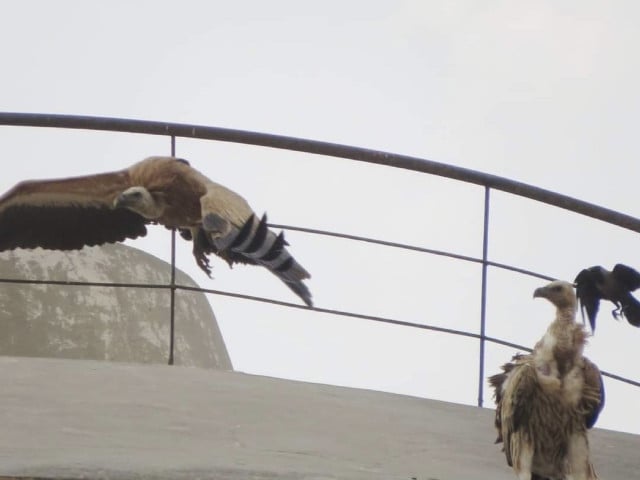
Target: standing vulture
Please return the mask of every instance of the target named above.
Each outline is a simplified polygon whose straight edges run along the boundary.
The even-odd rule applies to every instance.
[[[590,460],[587,432],[595,423],[604,403],[604,389],[600,372],[597,366],[583,356],[583,349],[588,335],[581,324],[575,322],[577,303],[572,284],[560,281],[555,281],[546,286],[535,290],[534,296],[548,299],[556,308],[556,316],[541,339],[536,344],[531,354],[514,356],[510,363],[504,364],[502,373],[492,376],[489,380],[494,389],[494,397],[496,401],[496,415],[495,422],[498,433],[497,443],[504,442],[504,450],[507,462],[514,470],[520,480],[566,479],[589,480],[597,478]]]
[[[68,250],[137,238],[146,235],[146,225],[155,223],[180,230],[182,236],[193,241],[193,253],[199,267],[210,276],[211,270],[207,255],[212,253],[226,260],[230,265],[237,263],[262,265],[279,278],[308,305],[312,306],[311,293],[303,281],[311,276],[287,251],[283,233],[277,235],[268,228],[265,215],[259,220],[244,198],[227,188],[210,180],[182,159],[154,156],[139,162],[125,170],[86,176],[52,180],[23,181],[0,198],[0,251],[18,248],[36,248]]]
[[[581,307],[583,320],[585,309],[593,332],[595,331],[595,322],[599,307],[600,299],[611,301],[617,307],[612,312],[614,318],[624,317],[633,326],[640,327],[640,302],[630,293],[640,287],[640,273],[624,264],[616,264],[611,272],[600,266],[595,266],[582,270],[575,278],[576,291]]]

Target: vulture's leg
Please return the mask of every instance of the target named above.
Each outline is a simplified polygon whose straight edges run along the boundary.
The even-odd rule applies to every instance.
[[[211,267],[210,262],[206,254],[208,250],[208,239],[206,238],[206,234],[203,229],[198,228],[195,232],[191,234],[193,243],[193,249],[192,251],[197,264],[207,275],[210,279],[212,270]]]

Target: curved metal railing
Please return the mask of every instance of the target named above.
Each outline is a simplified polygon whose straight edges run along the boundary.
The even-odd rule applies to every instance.
[[[371,238],[296,226],[271,224],[272,227],[318,235],[337,237],[354,241],[373,243],[388,247],[406,249],[482,265],[481,292],[480,333],[476,333],[357,313],[313,306],[312,311],[434,331],[476,339],[480,341],[478,393],[478,407],[483,403],[485,343],[489,342],[530,352],[527,347],[485,335],[486,313],[487,267],[493,267],[551,281],[551,276],[488,260],[488,241],[490,194],[492,189],[509,193],[581,214],[622,228],[640,233],[640,219],[584,201],[527,184],[473,170],[409,156],[326,142],[224,128],[151,121],[86,116],[0,112],[0,125],[95,130],[167,136],[171,139],[171,154],[175,156],[175,138],[180,137],[247,144],[343,158],[440,176],[484,187],[483,253],[480,258]],[[171,290],[170,319],[170,349],[169,364],[173,364],[175,290],[195,291],[275,304],[291,308],[309,308],[297,304],[219,290],[201,288],[175,284],[175,232],[173,232],[171,251],[171,280],[169,284],[147,284],[0,279],[0,283],[24,283],[146,288],[163,288]],[[608,372],[602,372],[606,377],[638,387],[640,382]]]

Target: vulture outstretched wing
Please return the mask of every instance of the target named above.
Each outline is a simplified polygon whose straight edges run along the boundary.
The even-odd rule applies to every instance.
[[[207,255],[216,254],[230,263],[256,264],[265,267],[282,281],[308,305],[312,306],[311,294],[304,281],[311,276],[293,257],[287,249],[283,234],[276,234],[269,229],[265,217],[259,220],[245,199],[233,191],[209,179],[180,158],[155,156],[144,159],[125,170],[94,175],[54,180],[27,181],[20,183],[0,198],[0,251],[17,248],[37,248],[68,250],[136,238],[146,234],[146,224],[155,223],[179,230],[183,238],[193,240],[196,264],[209,275],[211,270]]]
[[[145,235],[147,220],[130,210],[113,208],[113,202],[117,194],[129,186],[127,171],[55,180],[22,181],[0,198],[0,251],[18,248],[37,248],[68,250],[79,249],[86,245],[90,246],[120,241]]]

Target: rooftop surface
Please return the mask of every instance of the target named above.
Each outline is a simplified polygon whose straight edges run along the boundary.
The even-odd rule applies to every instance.
[[[516,477],[506,464],[499,445],[494,445],[493,410],[386,393],[291,381],[232,372],[157,365],[139,365],[93,361],[0,357],[0,429],[0,476],[78,479],[242,479],[327,480],[331,479],[466,480],[511,480]],[[596,469],[602,479],[640,479],[640,436],[595,429],[590,438]]]

